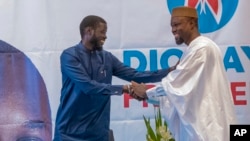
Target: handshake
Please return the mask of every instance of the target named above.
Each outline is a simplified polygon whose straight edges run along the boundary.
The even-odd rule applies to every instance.
[[[133,81],[132,81],[130,85],[124,85],[123,88],[123,92],[125,92],[129,94],[132,97],[138,100],[139,101],[146,100],[146,102],[152,104],[156,106],[158,105],[159,107],[160,103],[160,97],[165,96],[167,95],[163,89],[159,87],[155,87],[151,89],[153,89],[153,93],[152,90],[147,94],[146,92],[148,88],[144,83],[140,83],[140,84]]]
[[[163,90],[162,89],[157,92],[153,94],[150,94],[149,98],[148,95],[146,93],[147,89],[148,89],[146,85],[144,83],[140,83],[140,84],[136,82],[132,81],[131,80],[131,84],[127,85],[124,85],[123,88],[123,92],[127,93],[134,98],[140,101],[143,100],[147,100],[147,102],[155,105],[159,105],[159,97],[164,96],[166,96],[166,93],[164,92],[159,92],[161,91],[165,91]],[[176,67],[179,63],[181,61],[178,61],[175,65],[169,68],[168,71],[170,72],[176,69]]]
[[[124,85],[123,88],[123,92],[126,92],[127,93],[132,97],[138,100],[139,101],[143,100],[147,100],[148,98],[146,92],[147,88],[148,89],[146,85],[144,83],[140,83],[140,84],[136,82],[132,81],[131,80],[131,84],[127,85]]]

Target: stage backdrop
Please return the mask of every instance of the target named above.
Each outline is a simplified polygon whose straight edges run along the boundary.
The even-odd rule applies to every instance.
[[[53,124],[55,120],[57,108],[59,103],[61,84],[61,77],[59,59],[61,52],[65,49],[76,44],[80,41],[79,24],[83,18],[88,15],[98,15],[106,19],[108,25],[107,40],[103,48],[113,53],[124,63],[140,70],[154,70],[168,67],[174,64],[178,58],[180,58],[185,46],[177,46],[171,33],[170,20],[170,12],[173,7],[183,5],[189,5],[197,8],[200,17],[199,28],[203,35],[209,37],[213,40],[220,46],[226,71],[231,84],[232,95],[234,99],[234,103],[240,123],[245,124],[250,124],[250,32],[249,27],[250,23],[249,0],[216,0],[212,1],[208,0],[0,0],[0,39],[20,50],[31,60],[40,73],[45,83],[49,95]],[[111,112],[111,127],[114,131],[115,141],[145,141],[146,130],[143,119],[143,116],[154,118],[154,110],[153,106],[130,98],[126,95],[112,97]],[[114,78],[113,84],[129,84],[127,82]]]

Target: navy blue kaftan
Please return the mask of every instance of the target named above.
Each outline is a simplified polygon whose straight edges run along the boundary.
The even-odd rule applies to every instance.
[[[80,43],[63,51],[61,55],[61,62],[62,84],[60,103],[57,114],[54,141],[108,141],[110,118],[110,95],[122,95],[122,85],[111,85],[112,80],[112,76],[116,76],[124,80],[130,81],[133,80],[137,82],[159,82],[163,77],[167,75],[168,71],[167,69],[161,70],[154,72],[147,71],[145,72],[139,72],[132,68],[126,66],[113,55],[105,50],[92,52],[88,50]]]

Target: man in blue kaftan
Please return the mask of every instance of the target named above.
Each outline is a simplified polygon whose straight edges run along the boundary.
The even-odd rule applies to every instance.
[[[80,31],[82,39],[80,43],[63,51],[61,58],[62,85],[60,103],[57,114],[54,141],[109,141],[110,121],[110,96],[115,95],[121,95],[125,92],[129,92],[127,85],[111,85],[113,75],[124,80],[129,81],[133,80],[139,82],[159,82],[163,77],[167,75],[171,68],[169,69],[165,69],[154,72],[147,71],[143,72],[139,72],[132,68],[125,65],[120,61],[111,53],[102,49],[102,46],[106,40],[107,24],[105,20],[97,16],[86,16],[80,24]]]

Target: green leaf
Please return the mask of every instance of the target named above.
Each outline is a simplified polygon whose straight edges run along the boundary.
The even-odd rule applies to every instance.
[[[160,122],[159,124],[162,125],[162,120],[161,111],[159,107],[158,112],[159,123]]]
[[[167,129],[168,127],[168,125],[166,121],[164,121],[164,124]]]
[[[145,124],[147,128],[147,133],[150,137],[152,139],[155,141],[158,141],[155,139],[157,139],[155,134],[151,126],[150,125],[150,121],[149,117],[148,120],[144,117],[146,116],[143,116]]]
[[[150,118],[146,119],[144,115],[143,116],[145,124],[147,128],[147,133],[146,137],[147,141],[160,141],[162,138],[161,133],[160,135],[159,129],[161,126],[165,126],[166,127],[166,131],[170,132],[168,130],[168,126],[166,121],[161,119],[163,118],[162,117],[160,109],[156,109],[158,110],[155,113],[155,122],[156,130],[154,131],[151,126],[150,123]],[[173,138],[168,141],[175,141],[175,139]]]

